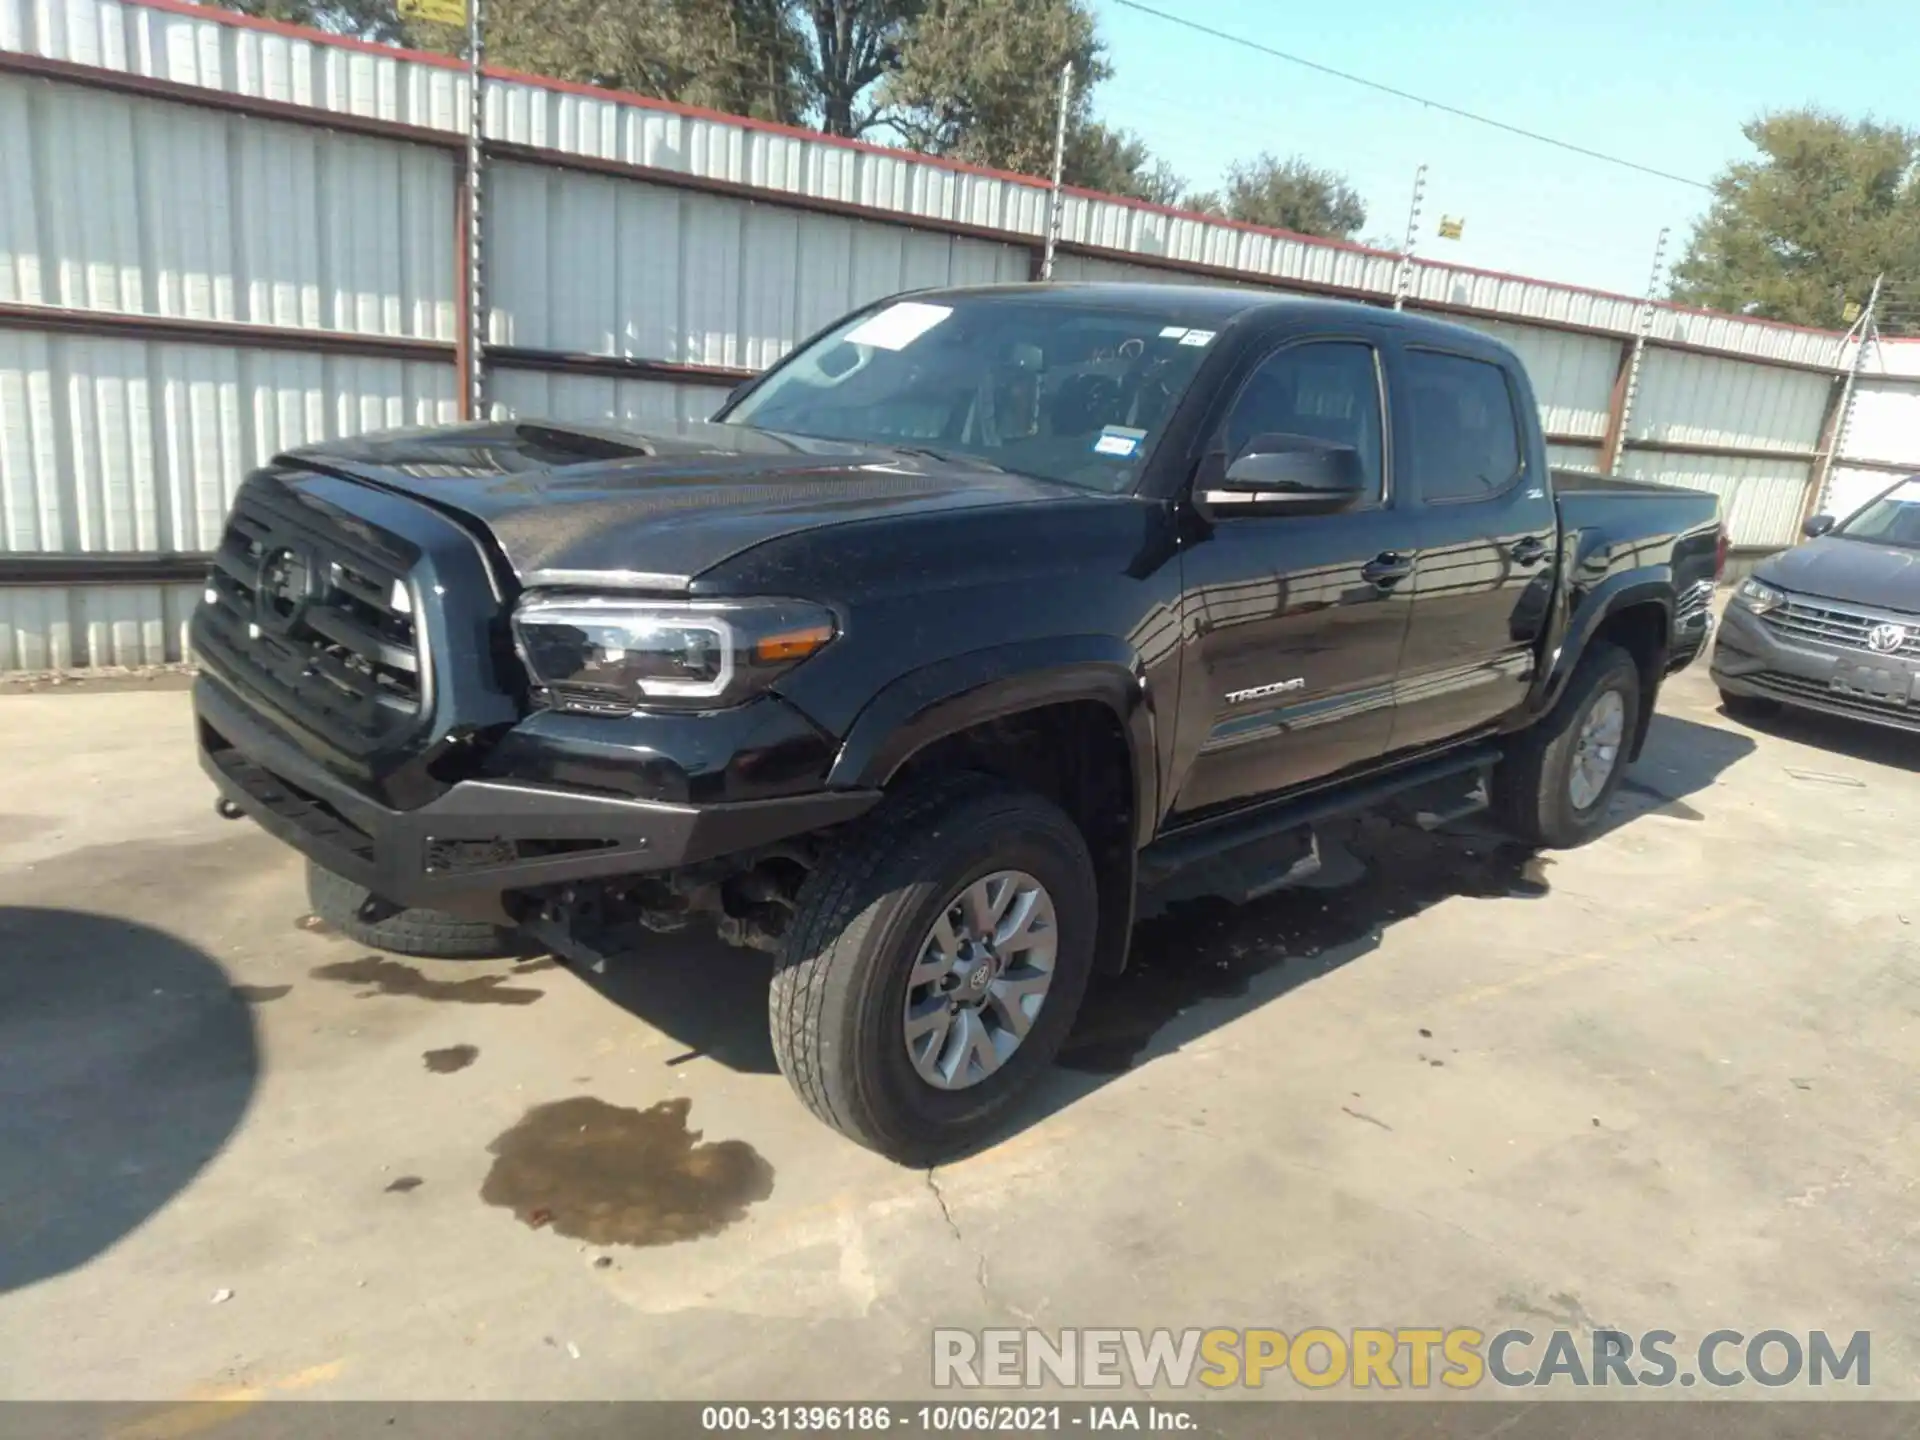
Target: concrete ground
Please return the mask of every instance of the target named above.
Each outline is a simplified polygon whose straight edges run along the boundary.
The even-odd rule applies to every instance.
[[[15,1397],[905,1397],[929,1393],[929,1328],[938,1325],[1589,1328],[1873,1331],[1873,1394],[1920,1396],[1917,1179],[1920,745],[1835,722],[1787,718],[1755,730],[1719,715],[1703,667],[1676,680],[1609,833],[1583,850],[1533,858],[1489,841],[1366,828],[1361,879],[1236,910],[1186,910],[1142,930],[1137,971],[1096,993],[1068,1056],[1004,1143],[932,1174],[895,1168],[816,1125],[775,1074],[763,1024],[765,966],[752,955],[672,940],[605,980],[528,962],[402,963],[306,928],[301,863],[252,827],[219,822],[191,757],[187,702],[179,690],[0,694],[0,1396]]]

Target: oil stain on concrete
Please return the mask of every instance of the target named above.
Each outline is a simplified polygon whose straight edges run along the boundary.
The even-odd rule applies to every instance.
[[[313,978],[369,987],[360,998],[378,995],[412,997],[431,1001],[466,1004],[529,1005],[542,998],[543,990],[508,986],[506,975],[491,975],[451,981],[430,978],[413,966],[384,956],[370,954],[353,961],[336,962],[316,967],[310,973]]]
[[[428,1071],[437,1074],[454,1073],[471,1065],[479,1055],[479,1047],[469,1044],[458,1044],[444,1048],[429,1050],[423,1053],[423,1062]]]
[[[1135,1064],[1160,1029],[1198,1002],[1245,997],[1255,980],[1281,964],[1297,965],[1296,984],[1375,949],[1385,927],[1453,896],[1534,898],[1547,893],[1546,858],[1498,837],[1437,834],[1370,816],[1337,835],[1321,837],[1326,864],[1320,884],[1283,891],[1243,907],[1210,898],[1181,902],[1137,927],[1128,968],[1120,977],[1095,981],[1057,1062],[1067,1069],[1099,1075],[1118,1074]]]
[[[750,1206],[770,1197],[774,1170],[750,1145],[738,1140],[703,1143],[702,1134],[687,1127],[691,1101],[683,1097],[663,1101],[645,1110],[615,1106],[595,1098],[577,1097],[536,1106],[488,1147],[495,1160],[480,1189],[483,1202],[512,1210],[524,1224],[596,1245],[660,1246],[712,1235],[743,1218]]]
[[[384,1187],[385,1193],[410,1193],[425,1183],[421,1176],[406,1175],[397,1178]]]

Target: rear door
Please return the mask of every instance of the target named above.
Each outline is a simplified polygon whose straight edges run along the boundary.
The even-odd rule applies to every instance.
[[[1355,446],[1361,456],[1368,487],[1359,504],[1331,515],[1219,514],[1183,559],[1189,664],[1182,686],[1198,693],[1182,725],[1204,719],[1205,730],[1173,808],[1181,818],[1273,794],[1379,757],[1391,733],[1394,680],[1408,618],[1416,516],[1396,495],[1383,396],[1383,368],[1376,338],[1363,333],[1302,337],[1267,349],[1242,368],[1207,442],[1214,456],[1231,456],[1256,434],[1304,434]]]
[[[1393,355],[1396,440],[1410,497],[1416,499],[1421,562],[1413,587],[1412,616],[1401,661],[1391,748],[1396,751],[1432,745],[1490,727],[1521,705],[1528,695],[1550,606],[1557,530],[1548,479],[1524,421],[1534,403],[1523,374],[1491,351],[1477,355],[1408,344]]]

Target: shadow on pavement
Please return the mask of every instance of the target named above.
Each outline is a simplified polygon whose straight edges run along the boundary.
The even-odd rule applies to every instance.
[[[1729,717],[1731,722],[1774,738],[1787,740],[1879,765],[1912,772],[1920,772],[1920,744],[1913,733],[1836,715],[1784,706],[1768,715]]]
[[[697,924],[678,934],[642,934],[626,953],[612,958],[605,974],[579,968],[578,977],[607,998],[685,1046],[664,1063],[672,1066],[703,1056],[739,1072],[769,1074],[777,1072],[768,1027],[768,994],[773,969],[770,956],[725,945]]]
[[[1137,926],[1128,972],[1094,981],[1056,1069],[1008,1129],[1016,1129],[1072,1102],[1149,1057],[1188,1042],[1375,950],[1389,926],[1456,896],[1532,899],[1549,893],[1552,861],[1476,821],[1435,833],[1369,815],[1323,831],[1324,870],[1312,883],[1244,906],[1209,900],[1182,902]],[[775,1068],[767,1031],[766,996],[772,967],[765,956],[733,949],[692,928],[683,935],[643,937],[603,975],[581,972],[587,984],[687,1047],[669,1065],[701,1055],[743,1072],[771,1073]],[[1655,717],[1643,754],[1613,802],[1608,830],[1653,817],[1699,822],[1704,816],[1689,800],[1757,747],[1749,736],[1663,714]],[[1161,1033],[1179,1020],[1172,1046]]]
[[[179,1192],[220,1151],[239,1124],[258,1078],[259,1057],[249,1008],[211,957],[170,936],[134,922],[68,910],[0,905],[0,1131],[0,1294],[79,1267],[139,1227]]]

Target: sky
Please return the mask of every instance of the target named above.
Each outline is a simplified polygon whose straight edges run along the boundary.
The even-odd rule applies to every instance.
[[[1371,0],[1346,5],[1314,0],[1146,0],[1160,10],[1418,94],[1702,182],[1751,152],[1739,127],[1761,111],[1809,104],[1920,128],[1920,10],[1913,0]],[[1343,172],[1367,203],[1364,239],[1403,243],[1416,168],[1428,166],[1417,252],[1432,258],[1636,295],[1646,292],[1660,229],[1671,226],[1667,263],[1679,257],[1709,192],[1550,148],[1217,40],[1106,0],[1092,0],[1115,74],[1093,94],[1098,118],[1136,133],[1195,188],[1215,188],[1230,161],[1268,150]],[[1465,221],[1460,240],[1439,240],[1433,228],[1444,214]]]

